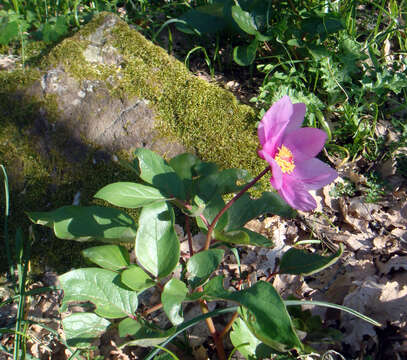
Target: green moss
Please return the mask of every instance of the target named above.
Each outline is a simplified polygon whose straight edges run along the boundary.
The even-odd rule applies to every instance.
[[[0,150],[0,163],[5,165],[9,177],[10,191],[9,237],[11,241],[11,248],[14,249],[13,240],[17,227],[21,227],[26,233],[24,239],[28,239],[27,229],[31,224],[26,215],[28,211],[48,211],[62,206],[71,204],[76,193],[80,190],[82,204],[91,204],[96,191],[107,184],[121,179],[135,182],[135,174],[120,167],[116,164],[99,162],[94,165],[92,153],[81,163],[70,163],[63,154],[63,143],[66,136],[56,135],[47,139],[49,147],[54,150],[50,152],[42,148],[42,143],[32,126],[42,115],[44,108],[47,113],[47,120],[52,124],[58,112],[54,95],[41,100],[29,96],[23,92],[41,78],[39,70],[17,70],[13,72],[0,72]],[[45,264],[62,273],[72,266],[76,267],[82,265],[82,259],[79,254],[80,250],[91,245],[56,239],[51,230],[45,227],[35,226],[36,235],[31,258],[33,271],[42,271]],[[7,264],[5,252],[0,251],[0,272],[5,271]],[[0,206],[4,207],[5,199],[3,190],[0,190]],[[3,217],[0,222],[0,235],[4,236]]]
[[[41,69],[63,65],[64,69],[77,79],[89,79],[106,80],[109,76],[117,80],[107,85],[113,95],[122,98],[134,96],[148,100],[158,117],[157,128],[161,136],[172,137],[183,143],[185,147],[207,161],[214,161],[222,167],[236,167],[248,169],[254,176],[264,168],[264,163],[255,155],[258,144],[255,128],[256,114],[252,108],[239,104],[231,93],[194,76],[177,60],[120,21],[113,30],[113,36],[108,39],[124,58],[120,67],[88,64],[82,53],[90,43],[85,38],[100,25],[107,14],[103,14],[82,29],[79,33],[55,46],[41,62]],[[92,203],[94,193],[106,184],[116,181],[136,181],[135,174],[111,162],[94,164],[92,151],[84,162],[76,163],[68,162],[63,154],[64,141],[70,134],[55,136],[47,140],[54,151],[43,153],[38,147],[38,141],[28,130],[45,108],[49,122],[56,118],[58,111],[55,98],[51,96],[41,100],[31,98],[22,92],[41,76],[40,70],[19,71],[11,73],[0,72],[0,120],[3,125],[0,131],[0,162],[5,164],[11,176],[13,185],[11,197],[13,229],[21,225],[25,228],[29,224],[24,211],[46,211],[65,205],[71,204],[75,194],[81,191],[81,203],[85,205]],[[42,257],[46,256],[48,265],[61,272],[72,266],[79,266],[81,261],[78,250],[89,245],[55,239],[47,228],[40,228],[33,253],[34,264],[42,263]],[[47,243],[40,239],[53,239]]]
[[[195,77],[186,69],[184,65],[169,55],[162,49],[148,41],[140,34],[132,30],[124,23],[119,23],[114,30],[114,46],[119,49],[125,60],[125,68],[122,74],[121,86],[116,89],[117,94],[121,92],[149,99],[160,116],[159,129],[162,134],[172,134],[188,148],[194,151],[201,157],[206,160],[214,161],[224,167],[240,167],[247,168],[255,173],[263,166],[256,156],[257,138],[255,130],[256,115],[253,109],[247,106],[239,104],[231,93]]]

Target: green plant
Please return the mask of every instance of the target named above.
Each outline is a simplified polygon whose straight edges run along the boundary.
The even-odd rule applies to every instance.
[[[32,41],[41,41],[47,44],[54,44],[69,34],[72,30],[77,29],[82,25],[90,20],[93,14],[103,11],[116,11],[118,6],[118,1],[96,0],[89,1],[87,0],[52,0],[48,1],[28,0],[5,0],[0,11],[0,45],[7,45],[13,48],[15,41],[19,42],[23,65],[26,57],[25,51],[27,42]]]
[[[50,212],[30,213],[29,217],[33,222],[51,227],[58,238],[80,241],[99,240],[111,244],[91,247],[83,251],[83,256],[97,266],[73,270],[59,277],[64,295],[62,312],[73,302],[91,302],[95,312],[75,313],[62,320],[68,345],[86,349],[92,341],[113,324],[111,319],[120,319],[118,326],[120,337],[130,336],[131,340],[122,345],[164,346],[178,335],[202,320],[206,320],[218,352],[219,359],[226,359],[221,339],[233,325],[232,340],[235,346],[240,348],[247,340],[243,335],[249,333],[258,341],[250,350],[256,352],[259,344],[270,353],[283,352],[293,349],[303,352],[304,348],[296,334],[293,323],[286,307],[312,303],[298,300],[283,300],[268,282],[259,282],[250,286],[246,284],[236,291],[230,291],[223,286],[223,276],[212,276],[222,262],[225,251],[221,244],[232,246],[238,244],[271,247],[270,239],[242,227],[247,221],[264,213],[273,213],[290,217],[295,213],[275,193],[265,192],[260,199],[251,199],[246,191],[269,171],[268,167],[251,182],[246,171],[236,169],[218,170],[215,164],[203,162],[191,154],[180,154],[168,162],[148,149],[137,149],[132,167],[143,183],[119,182],[108,185],[97,192],[95,197],[122,208],[141,208],[138,224],[128,215],[117,208],[94,206],[67,206]],[[341,246],[335,254],[323,256],[292,248],[282,257],[279,273],[310,274],[329,266],[341,256],[343,250]],[[189,248],[189,256],[180,260],[180,241],[174,229],[174,207],[182,211]],[[161,301],[142,313],[138,312],[139,295],[155,286],[161,294]],[[185,323],[181,306],[187,302],[198,302],[204,314]],[[192,220],[206,235],[206,245],[198,252],[193,252]],[[160,328],[148,321],[147,315],[162,308],[169,319],[168,327]],[[211,318],[229,312],[236,313],[222,332],[215,329]],[[227,300],[236,302],[240,306],[208,312],[207,301]],[[136,264],[130,262],[128,250],[118,243],[135,241]],[[372,321],[349,309],[327,303],[313,303],[319,305],[340,308]],[[170,276],[179,265],[182,269],[180,278]],[[223,195],[238,192],[226,205]],[[156,347],[146,359],[152,359],[161,349]],[[236,329],[234,323],[246,328],[243,332]]]
[[[368,176],[368,178],[366,182],[367,189],[366,190],[365,201],[369,203],[374,203],[379,201],[385,194],[385,184],[378,174],[374,173],[373,173]]]
[[[311,126],[323,128],[352,161],[361,154],[369,159],[376,158],[382,149],[375,131],[377,122],[384,114],[388,114],[390,101],[395,112],[405,107],[407,77],[404,70],[406,66],[406,43],[405,28],[400,24],[406,20],[405,1],[375,2],[362,1],[358,9],[357,2],[347,1],[329,3],[322,1],[291,1],[287,2],[222,0],[205,2],[187,10],[177,18],[176,28],[196,38],[198,46],[205,46],[208,54],[211,50],[203,43],[210,43],[204,39],[222,35],[219,47],[224,52],[232,47],[234,61],[241,65],[257,64],[257,69],[264,73],[264,79],[258,95],[251,100],[264,110],[284,94],[305,103],[309,109],[306,121]]]
[[[27,340],[32,340],[28,330],[30,325],[34,325],[42,327],[56,338],[70,350],[72,354],[70,359],[83,359],[79,355],[79,350],[75,351],[61,337],[57,331],[41,323],[33,321],[27,319],[27,305],[29,297],[39,295],[47,292],[57,290],[53,287],[41,287],[30,290],[27,290],[29,273],[30,253],[31,247],[34,240],[34,233],[30,227],[29,240],[27,241],[21,229],[18,227],[15,238],[15,260],[13,260],[13,255],[10,247],[8,230],[9,206],[9,189],[7,173],[4,166],[0,164],[4,179],[5,206],[4,227],[4,245],[6,250],[7,258],[9,264],[8,281],[5,285],[9,287],[9,297],[0,299],[0,307],[8,304],[17,303],[17,311],[15,323],[5,328],[0,328],[0,334],[14,334],[14,340],[13,346],[11,349],[1,344],[0,351],[11,357],[15,360],[21,359],[32,358],[26,351]]]
[[[338,182],[335,186],[329,193],[333,198],[339,198],[345,196],[347,196],[351,197],[355,195],[356,189],[353,183],[346,179],[345,178],[343,182]]]
[[[263,45],[270,41],[284,42],[288,41],[298,46],[304,36],[324,38],[328,35],[336,32],[342,28],[341,22],[337,15],[332,11],[328,14],[322,11],[325,7],[319,8],[312,5],[300,13],[291,7],[289,3],[257,0],[253,1],[246,1],[220,0],[222,1],[211,2],[188,10],[177,19],[183,22],[177,25],[178,30],[191,34],[204,35],[222,32],[229,32],[239,36],[242,42],[233,48],[233,57],[236,63],[243,66],[251,65],[262,50]]]

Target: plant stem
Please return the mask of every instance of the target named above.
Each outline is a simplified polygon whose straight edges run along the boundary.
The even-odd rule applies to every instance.
[[[185,226],[187,234],[188,243],[189,249],[189,254],[191,258],[194,254],[192,240],[191,232],[190,227],[190,223],[189,216],[185,215]]]
[[[213,317],[230,312],[235,312],[237,308],[236,306],[232,307],[215,310],[209,313],[201,315],[180,325],[176,328],[176,332],[169,336],[164,342],[160,344],[161,347],[165,346],[170,342],[177,336],[183,332],[196,324],[200,321],[209,317]],[[150,352],[144,360],[152,360],[154,357],[160,350],[158,347]]]
[[[268,282],[270,282],[274,276],[278,275],[279,273],[279,271],[275,271],[273,272],[267,277],[265,281]]]
[[[218,357],[219,360],[227,360],[224,348],[222,339],[219,335],[214,325],[213,321],[211,317],[205,319],[207,326],[212,337],[215,343],[215,345]],[[209,311],[207,304],[205,300],[200,300],[200,304],[201,310],[203,314],[207,314]]]
[[[215,226],[220,217],[231,207],[236,200],[237,200],[249,189],[262,177],[270,170],[270,167],[267,167],[256,177],[250,182],[232,199],[227,203],[224,207],[216,216],[210,225],[208,231],[205,246],[202,250],[208,250],[211,242],[211,236]],[[222,338],[227,332],[230,328],[235,318],[234,316],[231,323],[227,325],[220,335],[217,331],[211,318],[207,318],[206,321],[208,328],[215,343],[218,356],[218,360],[226,360],[226,356],[223,345]],[[200,304],[202,313],[205,314],[209,312],[206,302],[201,299]],[[197,290],[201,292],[204,290],[200,286]]]
[[[163,306],[163,304],[161,303],[158,304],[148,309],[142,313],[142,316],[145,317],[150,314],[162,308]]]
[[[269,165],[268,167],[264,169],[261,173],[250,182],[232,199],[227,203],[224,207],[216,216],[210,225],[208,229],[208,231],[205,246],[203,250],[208,250],[211,242],[211,239],[212,233],[219,219],[233,204],[236,201],[262,177],[270,170],[270,169]]]
[[[238,312],[235,312],[230,320],[226,325],[222,331],[219,335],[219,339],[220,337],[221,339],[225,336],[232,326],[234,322],[238,316]]]

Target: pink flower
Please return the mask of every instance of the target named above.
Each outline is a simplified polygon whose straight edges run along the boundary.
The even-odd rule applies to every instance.
[[[289,96],[285,96],[269,108],[258,126],[258,137],[262,147],[258,152],[259,156],[267,161],[271,165],[272,175],[270,182],[284,200],[293,208],[304,211],[310,211],[316,208],[316,202],[308,190],[316,190],[332,182],[338,175],[336,171],[315,157],[322,149],[325,143],[327,136],[325,132],[319,129],[311,128],[301,128],[307,107],[302,103],[292,104]]]

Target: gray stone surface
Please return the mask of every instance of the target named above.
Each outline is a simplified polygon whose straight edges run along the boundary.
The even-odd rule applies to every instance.
[[[120,151],[129,151],[138,147],[145,147],[157,150],[164,153],[176,153],[182,151],[182,146],[165,140],[159,137],[154,127],[156,117],[147,100],[135,98],[118,99],[112,96],[104,83],[99,80],[88,80],[78,81],[60,68],[49,69],[42,77],[41,80],[32,87],[31,94],[35,96],[48,97],[53,94],[58,106],[58,120],[51,127],[44,112],[40,121],[35,124],[35,131],[46,141],[48,132],[60,132],[62,137],[69,133],[70,138],[64,141],[64,151],[67,156],[76,161],[83,160],[87,154],[86,148],[91,145],[110,154]]]
[[[62,64],[47,70],[35,84],[26,93],[40,100],[52,98],[56,101],[58,112],[56,121],[49,121],[47,112],[44,108],[33,127],[32,132],[40,137],[42,153],[52,151],[52,145],[48,139],[58,137],[63,141],[60,150],[69,160],[76,161],[85,160],[91,150],[97,149],[101,158],[105,159],[109,158],[116,152],[124,151],[129,153],[137,147],[146,147],[168,156],[173,156],[184,151],[183,146],[179,143],[166,139],[155,130],[156,116],[148,100],[140,98],[127,96],[120,98],[111,94],[110,87],[115,86],[120,76],[114,79],[110,77],[104,81],[100,80],[85,79],[79,80],[65,70]],[[114,15],[105,17],[103,22],[92,32],[85,36],[81,35],[81,39],[90,42],[83,52],[83,56],[90,65],[113,66],[119,69],[122,57],[117,50],[107,42],[111,36],[110,32],[119,19]]]

